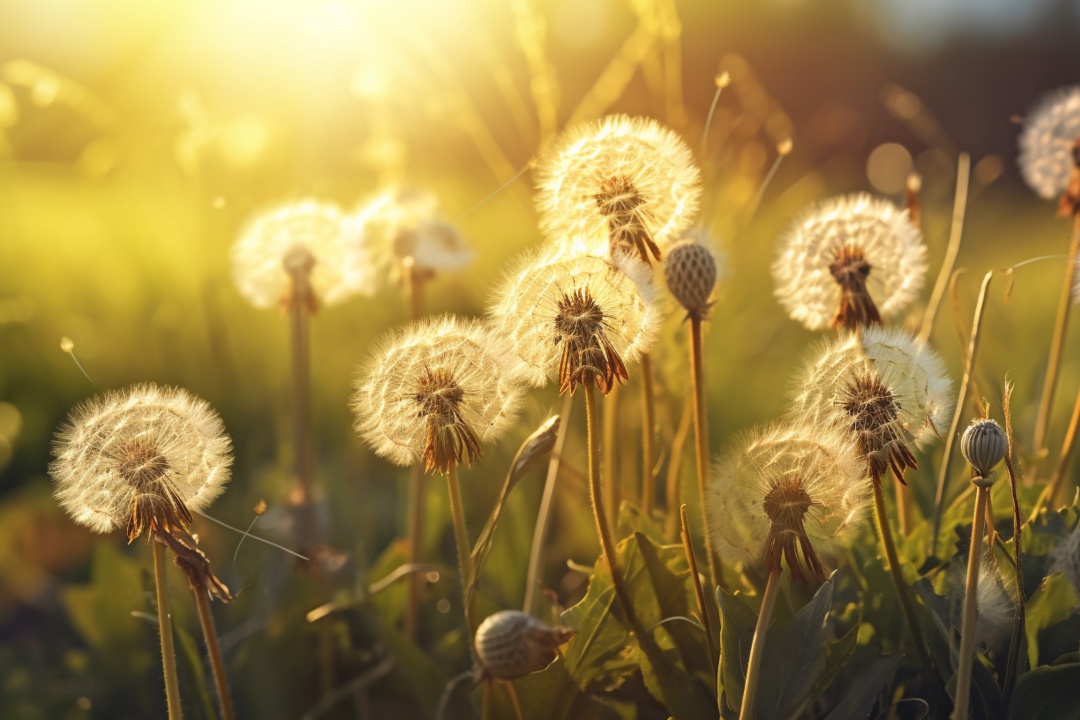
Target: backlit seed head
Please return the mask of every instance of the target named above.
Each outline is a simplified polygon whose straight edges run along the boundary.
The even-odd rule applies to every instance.
[[[371,262],[376,276],[382,279],[399,277],[404,263],[409,262],[415,268],[428,271],[445,271],[461,269],[470,262],[475,254],[466,244],[457,228],[439,217],[438,198],[431,193],[415,190],[386,191],[370,200],[355,213],[355,220],[361,229],[371,252]]]
[[[685,309],[690,317],[702,318],[707,314],[711,295],[717,281],[717,264],[715,256],[708,247],[692,240],[684,240],[671,247],[667,255],[664,271],[666,281],[670,292]]]
[[[1007,588],[993,560],[984,552],[980,562],[976,595],[976,616],[975,637],[977,646],[990,650],[997,650],[1008,637],[1014,619],[1016,603],[1011,590]],[[960,611],[965,593],[967,558],[961,555],[950,566],[946,580],[947,587],[951,587],[949,595],[957,625],[960,624]]]
[[[596,122],[576,126],[563,133],[538,162],[536,199],[542,231],[552,240],[566,245],[574,254],[632,254],[647,263],[661,259],[663,247],[674,241],[692,222],[701,192],[700,173],[694,164],[691,151],[678,135],[654,120],[613,115]]]
[[[48,469],[56,484],[55,497],[77,522],[103,534],[125,526],[130,541],[151,529],[185,528],[191,521],[191,512],[204,510],[225,489],[232,460],[231,445],[219,415],[204,401],[181,389],[144,384],[94,397],[75,408],[57,434],[53,447],[54,460]]]
[[[909,220],[908,213],[886,200],[861,193],[830,199],[812,206],[797,218],[779,240],[777,257],[772,266],[778,300],[790,316],[812,330],[880,324],[881,319],[898,315],[916,298],[922,286],[927,268],[926,251],[920,230]]]
[[[987,479],[991,479],[991,470],[1004,458],[1008,448],[1008,439],[1003,429],[992,419],[976,419],[970,424],[961,437],[960,448],[964,457],[980,477]]]
[[[297,273],[302,273],[318,303],[331,305],[342,301],[355,294],[373,294],[375,287],[375,279],[365,244],[357,225],[334,204],[313,200],[306,200],[283,206],[255,218],[237,240],[232,251],[234,279],[241,294],[257,307],[272,308],[291,296]]]
[[[562,627],[552,628],[530,615],[517,610],[504,610],[487,617],[476,630],[475,647],[477,662],[477,674],[481,680],[491,678],[513,680],[546,668],[556,658],[557,648],[572,637],[573,631]]]
[[[504,340],[516,361],[516,371],[529,383],[540,387],[558,377],[561,392],[573,392],[579,384],[594,382],[605,393],[627,377],[626,364],[635,362],[650,345],[656,333],[658,314],[652,301],[655,292],[648,278],[648,268],[637,262],[628,261],[615,265],[604,257],[572,255],[556,246],[525,259],[505,280],[491,311],[495,334]]]
[[[857,457],[849,435],[834,427],[791,422],[775,424],[750,434],[725,451],[713,469],[706,498],[716,551],[728,562],[764,561],[767,572],[779,571],[781,560],[786,560],[795,578],[804,580],[809,576],[824,578],[824,562],[843,544],[850,541],[865,518],[870,501],[870,484],[865,481],[865,464]]]
[[[1018,162],[1021,173],[1026,183],[1043,199],[1053,199],[1065,192],[1068,188],[1075,164],[1073,153],[1074,146],[1080,136],[1080,85],[1057,90],[1043,97],[1027,115],[1019,141],[1020,151]]]
[[[450,316],[410,323],[404,330],[385,338],[359,375],[351,405],[357,419],[355,428],[376,453],[404,467],[422,459],[428,472],[446,472],[451,464],[470,465],[481,456],[481,443],[497,439],[513,421],[523,391],[507,372],[508,360],[502,346],[481,323]]]
[[[914,450],[932,442],[949,420],[954,402],[951,381],[945,372],[944,363],[934,351],[901,329],[867,328],[862,332],[826,342],[812,354],[797,382],[791,412],[793,417],[809,422],[837,427],[851,434],[872,478],[878,481],[889,468],[902,482],[905,469],[917,467]]]

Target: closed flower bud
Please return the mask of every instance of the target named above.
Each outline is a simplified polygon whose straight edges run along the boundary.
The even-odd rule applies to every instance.
[[[692,240],[686,240],[675,245],[669,250],[665,268],[665,278],[670,292],[687,311],[690,317],[701,319],[705,316],[710,304],[709,299],[717,280],[717,265],[715,257],[708,247]]]
[[[551,628],[532,616],[520,611],[504,610],[487,617],[478,627],[475,637],[475,648],[480,679],[494,678],[506,680],[512,680],[546,668],[556,657],[556,648],[569,640],[573,632],[565,628]]]
[[[991,470],[1003,459],[1008,449],[1008,440],[1002,428],[993,419],[979,419],[974,421],[965,431],[961,439],[961,451],[967,461],[981,478],[989,479]]]

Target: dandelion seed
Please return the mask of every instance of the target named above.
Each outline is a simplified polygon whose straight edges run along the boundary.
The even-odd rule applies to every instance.
[[[883,317],[896,316],[915,299],[923,284],[927,266],[926,252],[921,233],[906,213],[888,201],[865,194],[854,194],[831,199],[812,206],[795,220],[780,240],[778,256],[772,266],[778,300],[790,316],[812,330],[880,324]]]
[[[1001,576],[988,555],[984,552],[981,560],[976,595],[976,608],[975,643],[987,649],[997,649],[1010,633],[1015,611],[1015,602],[1009,590],[1005,586]],[[953,563],[949,569],[947,582],[954,587],[950,593],[954,606],[962,606],[965,589],[965,581],[966,561]]]
[[[504,282],[491,313],[497,335],[504,339],[517,363],[516,369],[531,385],[542,386],[557,376],[561,392],[573,392],[580,384],[594,382],[606,395],[616,383],[627,380],[626,364],[636,362],[654,339],[659,316],[652,302],[655,291],[647,279],[647,267],[630,260],[616,265],[602,257],[570,254],[557,248],[551,248],[541,254],[527,259]]]
[[[573,253],[602,254],[635,254],[645,263],[661,259],[663,246],[676,240],[693,220],[701,192],[700,173],[685,142],[675,133],[652,119],[615,115],[567,130],[537,165],[537,202],[542,232],[557,242],[566,242]]]
[[[306,200],[282,207],[260,216],[252,222],[233,247],[233,268],[235,281],[241,293],[256,307],[269,308],[290,302],[297,272],[303,274],[314,295],[311,301],[329,305],[338,303],[355,294],[371,295],[374,291],[376,276],[357,223],[333,204],[312,200]]]
[[[1028,114],[1024,121],[1019,141],[1020,152],[1018,162],[1021,173],[1026,183],[1043,199],[1053,199],[1063,194],[1068,189],[1075,165],[1074,148],[1080,136],[1080,85],[1057,90],[1043,97]]]
[[[414,190],[384,192],[358,210],[355,217],[371,253],[371,263],[378,278],[399,278],[404,264],[409,263],[418,270],[427,272],[459,270],[472,261],[474,254],[455,227],[438,216],[438,200],[433,194]]]
[[[948,422],[954,402],[951,392],[952,384],[945,372],[943,362],[935,352],[902,330],[871,327],[823,345],[813,356],[800,377],[792,408],[792,416],[845,429],[853,433],[859,453],[866,462],[872,478],[877,483],[890,467],[899,481],[904,482],[904,470],[917,467],[914,450],[924,446],[940,435],[938,429]]]
[[[808,575],[825,579],[823,559],[833,555],[838,548],[851,540],[865,518],[870,502],[870,486],[848,435],[834,427],[782,422],[750,434],[725,452],[713,469],[707,500],[715,549],[730,562],[764,560],[768,574],[779,573],[782,559],[786,560],[794,578],[805,581]]]
[[[446,472],[451,463],[468,466],[481,457],[481,444],[498,438],[512,422],[522,393],[514,379],[505,371],[509,362],[488,330],[478,322],[448,316],[414,323],[383,341],[358,381],[351,405],[357,418],[356,429],[379,455],[400,465],[410,465],[423,458],[426,471]]]
[[[130,541],[150,530],[185,529],[191,522],[191,512],[202,511],[223,492],[232,460],[231,444],[220,418],[206,402],[181,389],[145,384],[97,396],[74,409],[57,435],[53,449],[55,458],[49,470],[56,483],[55,497],[77,522],[103,534],[124,526]]]

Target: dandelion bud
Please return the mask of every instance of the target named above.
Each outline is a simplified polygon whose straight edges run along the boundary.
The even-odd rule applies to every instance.
[[[475,635],[475,648],[479,673],[482,679],[493,678],[508,680],[516,679],[545,668],[554,660],[557,654],[556,648],[569,640],[574,632],[565,628],[551,628],[532,616],[517,610],[504,610],[487,617],[479,626]]]
[[[689,316],[700,319],[705,316],[710,305],[709,298],[715,285],[717,276],[717,264],[713,254],[705,245],[689,240],[678,243],[670,249],[665,268],[665,278],[670,292],[687,311]]]
[[[990,480],[990,472],[1004,457],[1008,449],[1008,440],[1002,428],[993,419],[978,419],[973,421],[965,431],[962,437],[960,446],[962,454],[981,479]]]

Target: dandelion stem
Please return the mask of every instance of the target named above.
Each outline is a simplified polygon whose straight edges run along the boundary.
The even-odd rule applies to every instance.
[[[966,210],[970,175],[970,155],[961,152],[958,158],[957,177],[951,226],[946,253],[923,318],[922,324],[918,337],[920,341],[926,342],[931,335],[946,288],[953,271],[960,247]]]
[[[977,487],[971,540],[969,553],[961,631],[961,636],[955,700],[954,720],[967,720],[969,703],[976,625],[977,594],[983,530],[987,492],[985,488]]]
[[[152,543],[159,632],[160,636],[166,695],[169,720],[181,720],[182,716],[171,619],[170,606],[166,584],[164,554],[165,548],[163,544],[155,539]]]
[[[654,470],[655,462],[654,443],[656,426],[655,415],[655,397],[651,357],[650,353],[644,353],[641,358],[640,367],[642,382],[642,488],[641,508],[645,517],[650,517],[656,491]]]
[[[206,587],[201,584],[193,588],[202,629],[206,643],[214,679],[221,706],[223,720],[235,720],[235,712],[210,605],[209,594]]]
[[[311,421],[310,398],[310,347],[309,324],[310,303],[312,299],[309,273],[304,271],[292,272],[292,294],[290,298],[290,336],[292,356],[294,454],[298,486],[291,503],[295,506],[305,506],[310,502],[312,479],[312,465],[310,431]],[[309,547],[311,539],[301,535],[302,548]],[[303,532],[311,529],[304,527]]]
[[[567,393],[564,397],[560,423],[556,436],[556,440],[549,459],[547,475],[532,539],[523,608],[524,613],[531,614],[539,590],[544,546],[549,523],[561,458],[570,422],[570,414],[573,403],[573,396]]]
[[[679,424],[671,443],[669,460],[666,477],[665,500],[665,509],[667,513],[666,535],[670,542],[676,542],[678,534],[678,520],[674,509],[680,506],[681,489],[680,484],[680,473],[684,446],[691,427],[694,405],[692,397],[685,402]]]
[[[695,596],[706,637],[711,661],[715,665],[719,661],[712,632],[710,618],[708,613],[705,594],[701,582],[690,536],[687,508],[685,504],[681,504],[680,511],[681,539],[687,559],[695,592]]]
[[[472,604],[469,599],[468,588],[474,583],[475,568],[471,553],[471,546],[466,525],[456,463],[450,462],[446,476],[448,485],[449,496],[461,576],[460,583],[463,593],[463,605],[471,652],[474,627]]]
[[[516,690],[512,682],[505,683],[515,714],[515,720],[524,720],[524,716]]]
[[[694,415],[695,452],[699,505],[701,509],[705,551],[713,588],[722,583],[722,571],[714,550],[708,515],[706,511],[707,478],[709,457],[708,444],[708,422],[705,398],[702,323],[702,319],[697,316],[691,316],[691,356]]]
[[[607,499],[608,517],[608,522],[617,527],[617,510],[619,499],[620,456],[616,451],[619,445],[617,440],[622,392],[621,386],[616,383],[611,389],[606,398],[601,420],[602,426],[602,434],[601,449],[603,454],[602,463],[604,470],[604,492]]]
[[[421,467],[416,463],[410,470],[408,498],[407,545],[407,560],[410,565],[421,564],[422,529],[424,524],[424,502],[425,478]],[[419,633],[419,610],[422,579],[419,574],[410,576],[406,581],[406,599],[404,625],[405,634],[408,639],[415,642]],[[405,280],[405,291],[411,319],[417,322],[423,315],[423,281],[416,271],[411,258],[407,258],[401,267]]]
[[[932,666],[928,653],[923,643],[922,629],[915,612],[915,607],[903,574],[886,512],[883,489],[879,483],[873,482],[876,516],[881,540],[886,556],[888,564],[907,624],[916,648],[920,663],[924,670],[930,671]]]
[[[764,592],[751,646],[742,701],[738,720],[754,720],[755,716],[756,699],[764,647],[768,626],[771,621],[775,604],[780,573],[779,568],[769,574]]]
[[[1072,300],[1071,295],[1076,273],[1077,258],[1080,251],[1080,213],[1074,213],[1071,239],[1066,264],[1065,276],[1061,292],[1057,313],[1036,420],[1033,449],[1037,454],[1043,452],[1052,408],[1054,395],[1064,347],[1064,343]]]
[[[955,408],[949,431],[945,441],[945,447],[939,471],[934,507],[934,518],[930,540],[930,552],[935,554],[944,510],[945,487],[949,470],[949,466],[968,392],[974,377],[974,365],[977,355],[981,333],[982,320],[989,287],[995,271],[991,270],[984,277],[973,317],[971,334],[965,360],[964,371],[959,390]]]
[[[1078,427],[1080,423],[1080,388],[1077,394],[1069,424],[1059,457],[1050,481],[1038,499],[1030,517],[1035,518],[1042,508],[1050,505],[1055,501],[1060,491],[1062,483],[1066,475],[1075,449]]]

